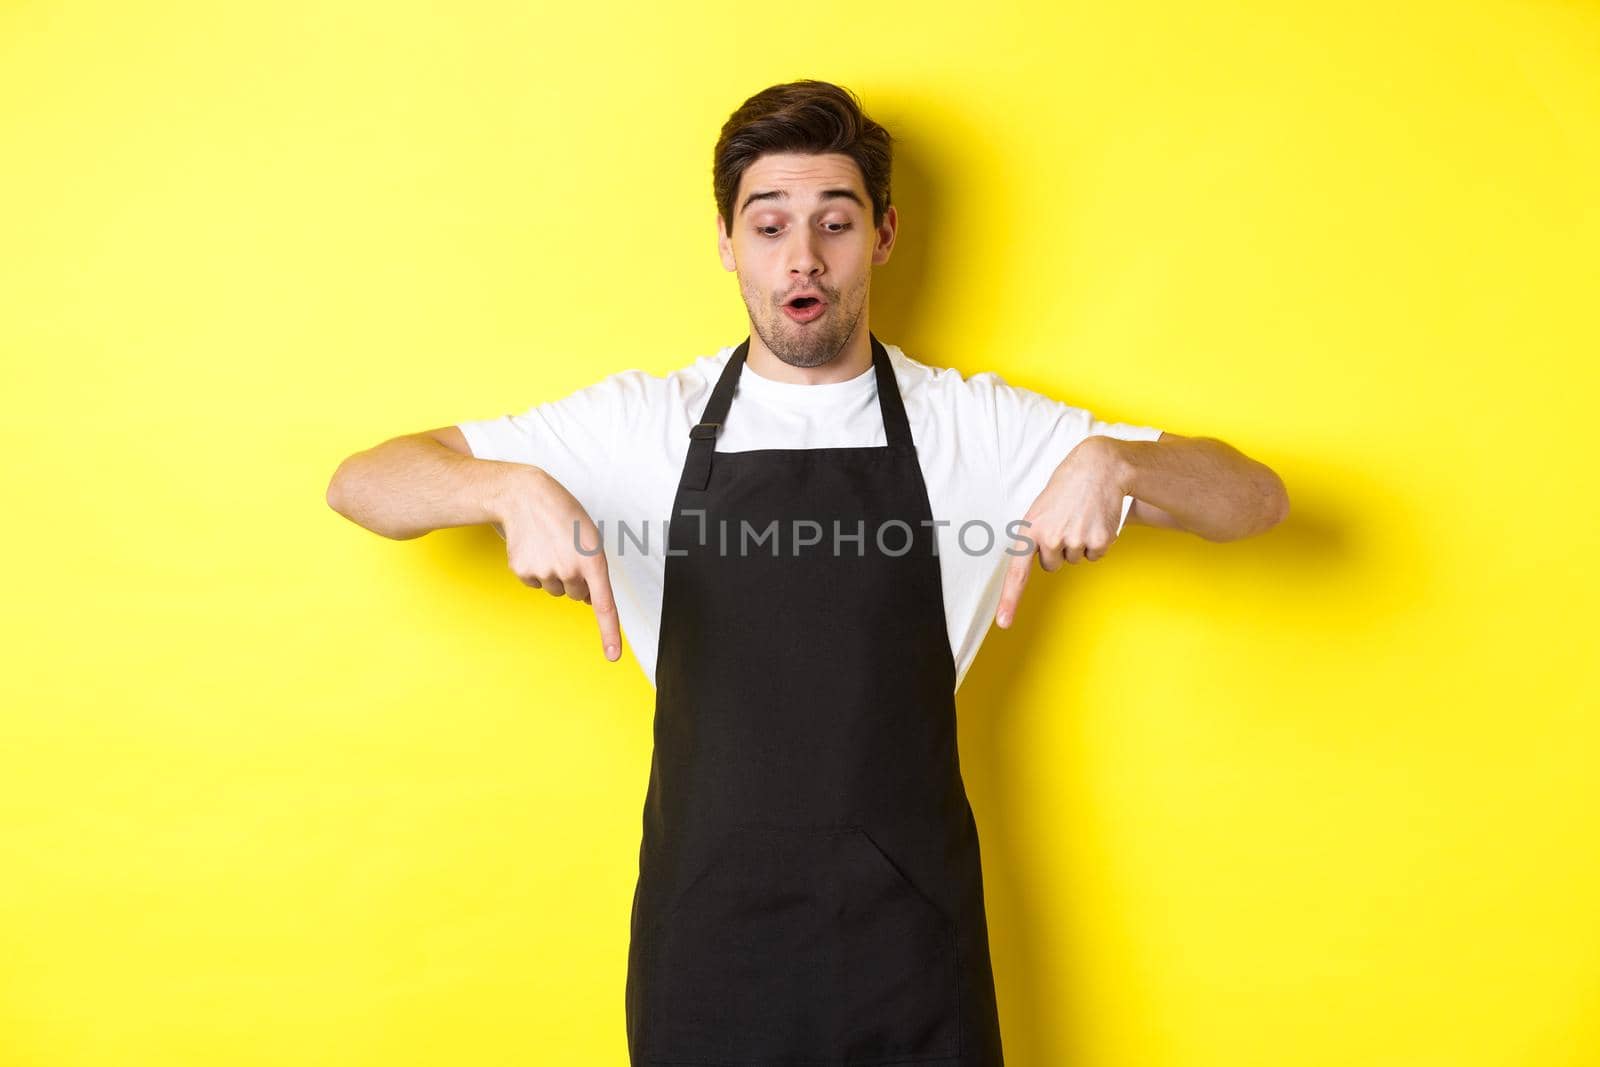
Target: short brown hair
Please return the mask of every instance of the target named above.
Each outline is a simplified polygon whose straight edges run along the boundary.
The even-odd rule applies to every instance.
[[[724,123],[714,154],[713,178],[715,199],[727,232],[732,234],[735,199],[744,170],[764,154],[792,152],[815,154],[842,153],[856,161],[872,205],[874,227],[880,226],[889,203],[893,140],[886,129],[865,115],[854,92],[824,81],[806,79],[768,87],[746,100]]]

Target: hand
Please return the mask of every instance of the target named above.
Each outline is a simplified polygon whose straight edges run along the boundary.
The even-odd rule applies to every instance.
[[[605,556],[596,527],[584,508],[558,481],[543,470],[531,467],[518,468],[491,505],[507,543],[508,565],[523,583],[558,597],[564,595],[592,606],[598,621],[605,657],[614,662],[620,655],[620,629]]]
[[[1124,467],[1115,439],[1094,434],[1080,442],[1057,467],[1045,487],[1026,512],[1024,530],[1036,543],[1036,551],[1011,557],[995,620],[1003,629],[1010,626],[1036,554],[1045,572],[1057,571],[1063,561],[1074,564],[1081,560],[1096,561],[1102,557],[1116,538],[1126,492]],[[1011,551],[1020,549],[1021,541],[1015,543]]]

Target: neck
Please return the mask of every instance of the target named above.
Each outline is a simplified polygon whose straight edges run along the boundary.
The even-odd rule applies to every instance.
[[[872,365],[872,351],[866,316],[863,315],[845,346],[829,362],[813,367],[798,367],[785,362],[771,352],[753,328],[750,333],[750,344],[746,358],[746,368],[764,378],[794,384],[825,384],[850,380],[865,372]]]

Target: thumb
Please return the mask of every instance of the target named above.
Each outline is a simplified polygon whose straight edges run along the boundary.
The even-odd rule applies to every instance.
[[[594,564],[588,579],[589,601],[595,612],[601,635],[604,654],[609,661],[616,661],[620,655],[621,641],[618,617],[608,572],[603,555],[593,557]]]
[[[996,622],[1002,628],[1008,628],[1013,620],[1017,606],[1031,571],[1035,552],[1011,556],[996,616]]]

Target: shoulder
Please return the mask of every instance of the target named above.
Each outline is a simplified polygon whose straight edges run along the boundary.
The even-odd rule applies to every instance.
[[[614,372],[571,395],[572,399],[614,410],[626,416],[639,417],[651,412],[670,411],[674,406],[690,404],[707,396],[730,356],[734,346],[727,346],[713,352],[693,357],[688,363],[664,372],[653,372],[635,367]]]
[[[892,350],[903,391],[909,386],[921,392],[921,402],[933,408],[949,411],[965,419],[986,419],[1001,427],[1036,424],[1054,424],[1063,420],[1090,420],[1093,416],[1088,410],[1032,389],[1012,384],[997,372],[987,371],[965,374],[954,368],[930,366]]]
[[[1019,393],[1027,392],[1008,385],[998,373],[988,371],[966,374],[955,368],[932,365],[911,357],[897,346],[886,345],[902,395],[908,403],[935,414],[962,418],[997,417],[1003,404],[1014,404]]]

